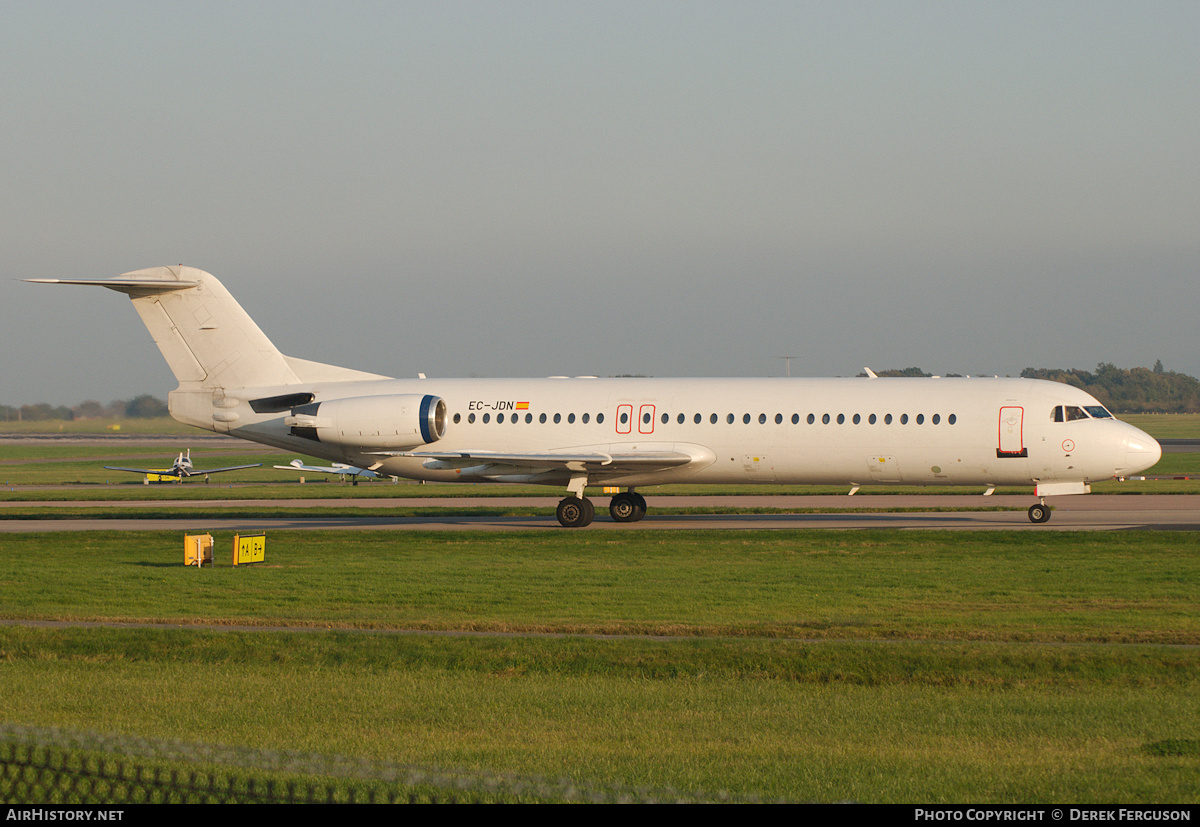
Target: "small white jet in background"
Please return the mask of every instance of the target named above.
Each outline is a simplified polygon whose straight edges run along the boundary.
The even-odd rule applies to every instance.
[[[186,453],[182,452],[178,455],[171,468],[163,469],[145,469],[105,466],[105,470],[113,470],[143,474],[150,478],[171,478],[181,483],[184,478],[202,475],[206,477],[211,474],[229,471],[261,467],[261,463],[211,469],[198,469],[194,467],[190,457],[190,448]]]
[[[294,470],[337,475],[343,478],[351,477],[353,484],[357,484],[359,478],[374,479],[383,479],[388,475],[379,474],[371,470],[341,463],[335,463],[330,467],[313,466],[305,465],[301,459],[295,459],[287,465],[277,465],[273,468],[285,470]]]

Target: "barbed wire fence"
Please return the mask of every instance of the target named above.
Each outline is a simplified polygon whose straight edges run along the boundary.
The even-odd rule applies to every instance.
[[[613,784],[579,784],[573,781],[420,767],[376,760],[214,745],[0,723],[0,802],[19,804],[293,803],[401,804],[541,802],[550,803],[681,803],[754,801],[726,794],[678,793],[671,790],[629,789]]]

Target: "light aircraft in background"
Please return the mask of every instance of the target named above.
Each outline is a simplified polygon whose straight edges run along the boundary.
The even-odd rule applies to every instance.
[[[104,466],[105,469],[136,473],[152,476],[175,478],[179,483],[185,478],[196,476],[204,476],[229,471],[260,467],[262,463],[210,469],[196,469],[190,459],[190,449],[185,453],[181,451],[171,467],[166,469],[144,469]]]
[[[282,355],[216,278],[196,268],[177,266],[138,270],[110,280],[33,279],[29,281],[101,286],[129,295],[180,385],[169,394],[169,413],[182,423],[393,476],[432,481],[484,481],[550,485],[566,489],[556,514],[564,527],[587,526],[595,508],[584,495],[587,484],[626,488],[610,500],[609,513],[616,522],[637,521],[647,513],[640,487],[668,483],[775,483],[867,485],[1033,485],[1039,501],[1028,509],[1034,523],[1050,519],[1046,496],[1089,493],[1091,482],[1135,474],[1157,463],[1162,449],[1148,434],[1116,419],[1096,399],[1076,387],[1047,381],[997,378],[686,379],[563,377],[540,379],[396,379]]]
[[[338,475],[344,478],[351,477],[353,484],[357,485],[359,478],[370,479],[378,479],[386,477],[371,470],[342,463],[333,463],[332,467],[305,465],[301,459],[295,459],[287,465],[275,465],[274,468],[285,470],[294,470],[327,474]]]

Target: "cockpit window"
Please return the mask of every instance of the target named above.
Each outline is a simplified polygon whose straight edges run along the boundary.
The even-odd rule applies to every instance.
[[[1086,406],[1086,413],[1084,408],[1076,406],[1057,406],[1051,410],[1051,421],[1058,422],[1084,420],[1090,416],[1096,418],[1112,418],[1111,414],[1101,406]]]

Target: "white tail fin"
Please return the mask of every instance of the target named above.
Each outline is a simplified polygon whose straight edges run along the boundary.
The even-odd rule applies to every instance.
[[[29,281],[102,286],[128,294],[182,388],[209,390],[283,386],[319,380],[377,379],[386,377],[283,356],[217,278],[191,266],[149,268],[128,273],[115,280],[89,280],[33,279]]]

